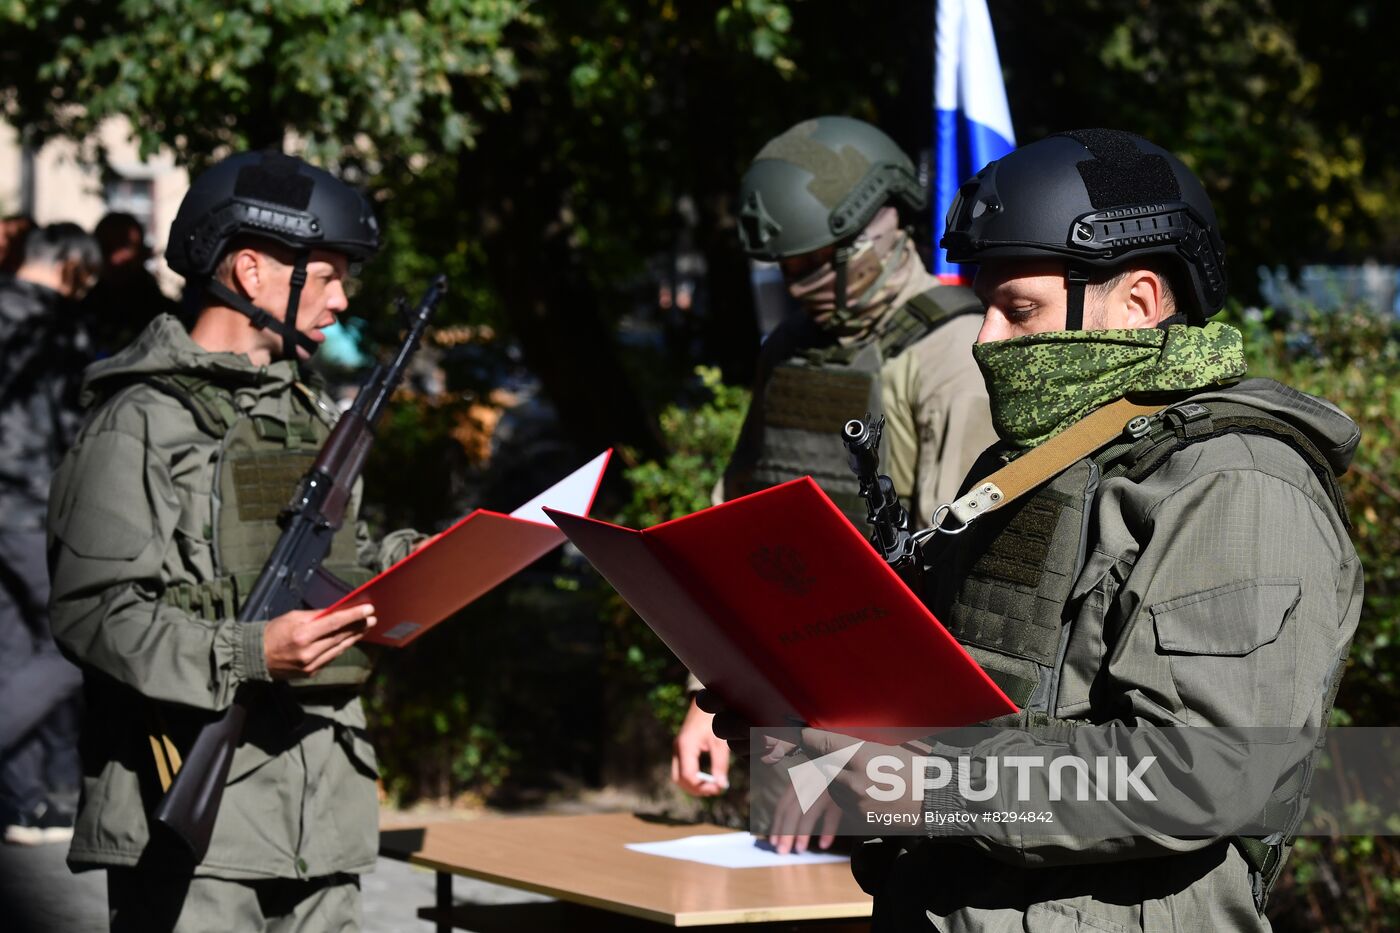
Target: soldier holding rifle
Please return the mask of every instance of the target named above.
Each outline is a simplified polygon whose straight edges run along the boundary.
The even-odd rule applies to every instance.
[[[244,153],[227,158],[195,180],[172,226],[168,259],[203,301],[190,333],[171,316],[157,317],[130,347],[88,370],[84,392],[93,409],[81,436],[56,475],[49,515],[53,629],[61,646],[83,669],[88,703],[83,747],[84,793],[69,861],[74,870],[106,868],[113,930],[348,929],[359,924],[359,874],[373,868],[377,838],[376,762],[357,693],[371,666],[357,643],[374,621],[372,606],[318,615],[301,607],[264,620],[240,621],[240,611],[282,533],[278,520],[337,417],[301,367],[348,304],[344,285],[351,263],[373,256],[379,245],[378,229],[369,201],[333,175],[280,153]],[[205,853],[164,830],[152,817],[195,738],[250,689],[257,693],[231,762]],[[371,543],[357,521],[358,485],[321,565],[343,582],[356,583],[410,551],[421,536],[405,530]]]

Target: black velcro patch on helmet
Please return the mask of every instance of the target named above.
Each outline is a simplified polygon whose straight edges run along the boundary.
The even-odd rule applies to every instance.
[[[1087,129],[1056,134],[1074,139],[1090,150],[1095,158],[1078,162],[1077,166],[1093,207],[1098,210],[1127,205],[1181,200],[1180,186],[1171,165],[1162,156],[1143,152],[1137,145],[1138,136],[1123,131],[1103,129]]]
[[[234,195],[279,205],[300,211],[306,209],[309,204],[314,186],[314,179],[299,173],[300,161],[279,152],[267,152],[259,163],[246,166],[239,171],[235,184]]]

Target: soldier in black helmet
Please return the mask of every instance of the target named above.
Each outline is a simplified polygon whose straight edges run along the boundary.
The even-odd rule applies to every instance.
[[[369,673],[369,657],[355,644],[374,621],[368,606],[329,614],[298,610],[261,623],[238,623],[236,612],[280,533],[276,518],[328,432],[336,412],[302,366],[347,304],[345,282],[352,262],[371,257],[379,246],[376,221],[367,198],[339,179],[298,159],[274,152],[235,154],[196,178],[172,226],[167,255],[200,309],[189,333],[171,315],[158,316],[129,347],[87,370],[84,392],[92,409],[82,434],[56,474],[49,516],[53,628],[59,644],[83,669],[87,694],[83,799],[68,860],[75,870],[106,868],[113,930],[352,930],[359,918],[358,874],[373,869],[377,847],[376,765],[357,691]],[[153,826],[150,816],[199,727],[227,707],[241,683],[282,681],[276,702],[257,703],[234,759],[209,850],[198,865]],[[419,537],[407,531],[370,543],[356,520],[355,502],[324,566],[352,584],[404,555]]]
[[[1333,406],[1267,379],[1247,379],[1242,334],[1211,318],[1226,301],[1225,259],[1216,216],[1195,174],[1170,152],[1128,132],[1093,129],[1057,134],[1012,152],[966,181],[947,217],[943,244],[954,262],[979,263],[974,285],[985,309],[975,354],[986,378],[999,444],[970,472],[963,492],[935,513],[936,533],[923,548],[923,592],[935,614],[1020,710],[990,723],[990,737],[933,736],[933,753],[966,776],[1012,762],[1043,764],[1069,745],[1079,757],[1148,776],[1138,805],[1099,776],[1092,794],[1058,794],[1051,768],[1030,770],[983,795],[944,790],[919,799],[944,820],[863,843],[852,860],[856,878],[875,898],[875,930],[1268,930],[1265,904],[1303,817],[1311,776],[1360,612],[1362,578],[1338,481],[1360,440],[1356,424]],[[855,811],[872,806],[863,748],[837,777]],[[1046,801],[1043,820],[979,819],[979,815],[1028,815],[1020,801]],[[810,756],[826,753],[832,738],[809,730],[800,743]],[[724,717],[716,725],[725,735],[747,736]],[[974,826],[960,835],[939,827]]]
[[[727,500],[810,474],[859,529],[866,530],[866,516],[839,432],[844,421],[868,412],[886,417],[881,465],[912,514],[928,518],[939,503],[951,498],[974,459],[993,441],[985,390],[971,352],[982,308],[968,288],[940,284],[926,269],[898,213],[924,210],[928,196],[909,158],[882,130],[854,118],[827,116],[801,122],[768,142],[758,153],[740,184],[740,240],[749,257],[780,263],[789,291],[806,313],[782,324],[762,345],[752,403],[715,499]],[[721,791],[720,782],[699,778],[699,752],[708,752],[716,779],[722,775],[728,750],[710,731],[710,716],[692,704],[674,747],[672,779],[687,792],[710,796]],[[785,837],[776,841],[783,850],[794,843]]]

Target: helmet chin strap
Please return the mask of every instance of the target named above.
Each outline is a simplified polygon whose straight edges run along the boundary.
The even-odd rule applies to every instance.
[[[1086,287],[1090,279],[1089,271],[1071,263],[1066,270],[1067,306],[1065,329],[1069,331],[1082,330]]]
[[[315,343],[300,333],[296,326],[301,294],[307,278],[307,266],[309,259],[309,251],[302,250],[297,253],[292,270],[287,308],[284,317],[285,325],[281,330],[283,341],[283,358],[299,364],[300,358],[295,349],[298,345],[306,348],[309,354],[315,352]]]
[[[838,246],[834,252],[832,261],[835,274],[834,314],[833,319],[838,322],[844,323],[848,317],[848,303],[847,299],[848,279],[848,267],[849,261],[854,251],[850,246]]]
[[[836,249],[832,261],[835,274],[835,289],[833,322],[840,324],[848,323],[861,312],[865,310],[865,302],[882,287],[899,265],[909,241],[904,237],[885,259],[879,274],[857,297],[853,308],[848,292],[849,286],[849,276],[848,272],[850,261],[860,249],[853,243]]]
[[[309,354],[316,352],[317,344],[308,337],[297,330],[296,323],[301,294],[306,280],[306,268],[309,257],[309,251],[302,251],[297,254],[293,267],[287,308],[283,321],[279,321],[265,310],[256,306],[247,298],[216,279],[210,278],[205,287],[206,292],[227,306],[249,318],[255,327],[273,331],[282,337],[282,358],[298,364],[299,358],[295,348],[304,348]]]
[[[1071,264],[1066,270],[1067,303],[1066,330],[1083,330],[1083,316],[1086,287],[1090,280],[1089,270]],[[1159,321],[1156,326],[1160,330],[1176,324],[1195,324],[1203,327],[1204,317],[1199,323],[1184,312],[1178,312]]]

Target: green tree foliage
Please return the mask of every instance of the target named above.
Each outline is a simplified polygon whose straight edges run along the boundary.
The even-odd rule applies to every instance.
[[[638,462],[627,468],[625,475],[632,490],[632,498],[620,515],[620,520],[633,527],[643,528],[699,511],[712,505],[712,496],[735,445],[749,401],[749,391],[723,384],[720,372],[712,367],[698,367],[695,373],[699,380],[699,404],[673,404],[662,412],[660,421],[668,452],[666,460]]]
[[[42,136],[56,134],[85,138],[106,116],[129,116],[146,153],[168,145],[182,160],[198,162],[226,147],[280,145],[287,130],[300,134],[311,158],[333,162],[403,157],[416,152],[453,151],[476,140],[471,112],[509,106],[508,90],[518,82],[514,52],[505,38],[509,28],[531,24],[527,0],[437,0],[421,5],[345,0],[37,0],[0,3],[0,19],[12,37],[26,32],[28,41],[7,49],[9,62],[29,69],[15,75],[10,117]]]
[[[616,520],[629,527],[644,528],[710,507],[713,493],[737,440],[749,399],[749,391],[724,385],[718,368],[697,368],[696,398],[666,407],[659,418],[669,454],[663,461],[639,460],[635,451],[624,452],[631,464],[624,473],[633,493]],[[627,736],[637,760],[615,763],[610,770],[626,773],[630,779],[650,777],[666,760],[667,748],[686,711],[685,670],[666,647],[618,595],[608,589],[602,600],[604,681],[609,684],[611,713],[618,731]]]
[[[705,356],[737,384],[748,381],[755,339],[745,266],[734,245],[732,191],[742,166],[765,138],[803,115],[841,111],[876,120],[913,151],[929,144],[932,3],[887,5],[857,12],[836,0],[679,3],[674,0],[436,0],[411,6],[374,0],[0,0],[0,101],[8,118],[34,135],[83,136],[105,116],[128,116],[146,148],[165,144],[194,165],[227,148],[280,143],[287,132],[314,157],[354,173],[379,192],[396,259],[369,268],[364,299],[377,304],[414,271],[448,265],[470,289],[447,308],[450,317],[490,320],[519,341],[576,438],[590,445],[622,439],[659,456],[653,405],[640,402],[608,336],[648,258],[671,248],[681,230],[680,199],[695,204],[693,240],[708,261],[709,319]],[[1069,126],[1106,125],[1135,129],[1176,150],[1200,172],[1221,211],[1236,291],[1252,292],[1254,268],[1400,248],[1400,224],[1386,207],[1400,197],[1400,151],[1386,137],[1400,115],[1400,76],[1390,47],[1400,8],[1386,0],[1360,0],[1341,10],[1301,0],[1198,0],[1170,5],[1130,0],[991,0],[1016,125],[1023,140]]]
[[[1024,141],[1058,130],[1093,124],[1133,130],[1178,153],[1202,178],[1221,218],[1234,292],[1250,297],[1258,266],[1400,252],[1400,225],[1391,206],[1400,194],[1400,152],[1384,140],[1400,115],[1400,84],[1391,44],[1400,24],[1400,8],[1386,0],[1350,3],[1342,7],[1289,0],[1211,0],[1167,4],[1133,0],[991,0],[1017,136]]]

